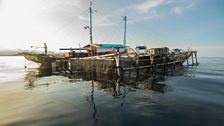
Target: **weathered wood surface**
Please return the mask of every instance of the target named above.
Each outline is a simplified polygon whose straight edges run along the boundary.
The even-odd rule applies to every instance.
[[[164,54],[159,56],[158,55],[154,56],[149,55],[139,56],[133,57],[121,56],[117,54],[112,54],[104,56],[100,56],[92,57],[77,59],[63,60],[59,60],[58,67],[62,69],[63,70],[68,70],[74,72],[76,71],[89,72],[93,71],[97,73],[108,74],[113,74],[116,72],[120,73],[119,69],[125,70],[138,69],[145,69],[155,67],[171,66],[179,64],[181,65],[190,58],[192,58],[192,64],[195,65],[199,64],[197,62],[196,51],[192,51],[190,52],[185,52],[181,53],[178,55],[168,55]],[[195,56],[196,63],[194,63],[193,56],[194,54]]]

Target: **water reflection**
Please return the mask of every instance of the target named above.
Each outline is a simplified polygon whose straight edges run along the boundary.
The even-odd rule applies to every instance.
[[[33,90],[33,89],[38,87],[41,86],[46,85],[44,86],[48,86],[51,84],[49,83],[40,84],[36,85],[35,82],[36,82],[38,78],[52,75],[52,73],[50,69],[36,68],[38,69],[28,69],[26,70],[26,74],[25,78],[24,78],[27,83],[25,84],[24,89],[27,90]]]
[[[166,92],[167,87],[165,83],[163,82],[170,76],[192,76],[192,71],[194,71],[194,69],[189,69],[188,67],[182,66],[177,66],[173,67],[168,67],[154,68],[144,69],[134,70],[122,71],[122,80],[121,77],[120,77],[108,75],[103,75],[99,73],[93,72],[79,72],[71,74],[63,74],[63,75],[68,77],[69,82],[73,83],[79,81],[91,81],[97,85],[92,84],[93,88],[93,93],[94,91],[94,86],[98,90],[103,90],[111,93],[115,98],[121,96],[125,97],[127,88],[126,86],[128,86],[128,91],[134,91],[135,89],[154,90],[152,91],[162,92],[162,93]],[[48,69],[31,69],[26,71],[27,73],[25,79],[27,83],[25,86],[26,91],[27,90],[31,90],[38,87],[42,85],[48,86],[52,83],[47,83],[35,85],[35,83],[34,83],[37,79],[38,78],[52,75],[51,71]],[[123,93],[120,91],[121,87],[124,89]]]
[[[97,122],[97,116],[96,118],[97,111],[95,102],[94,97],[94,84],[92,80],[92,85],[91,98],[91,104],[93,108],[93,112],[94,124]]]
[[[127,94],[126,89],[126,84],[124,82],[123,89],[123,93],[121,107],[125,106],[124,105],[126,100],[126,92]]]
[[[122,79],[116,76],[107,75],[102,75],[98,73],[84,73],[82,72],[70,74],[64,74],[65,78],[68,80],[67,84],[74,85],[78,85],[78,86],[71,89],[80,90],[79,86],[80,85],[75,82],[87,83],[86,82],[91,84],[86,88],[87,94],[83,94],[79,97],[85,98],[84,100],[90,108],[90,114],[88,114],[88,117],[91,117],[91,122],[94,125],[100,124],[102,120],[102,103],[96,100],[99,98],[99,91],[106,93],[115,100],[118,101],[118,106],[123,108],[129,106],[130,98],[126,98],[129,93],[136,92],[140,90],[146,93],[145,91],[152,91],[161,93],[165,93],[167,90],[167,86],[164,81],[171,76],[184,76],[187,74],[191,73],[191,70],[188,70],[189,68],[182,66],[177,66],[174,68],[163,68],[151,69],[153,68],[145,69],[139,69],[137,73],[136,70],[123,71]],[[51,71],[44,69],[31,69],[27,71],[25,79],[27,83],[25,86],[25,90],[33,90],[33,89],[45,86],[50,86],[55,83],[36,83],[40,78],[52,75]],[[74,96],[70,95],[66,97],[70,98]],[[60,96],[61,91],[60,93],[55,95]],[[63,95],[63,100],[65,97],[67,95]],[[76,92],[78,96],[81,94]],[[60,85],[64,84],[62,82]],[[81,102],[82,100],[78,101]]]

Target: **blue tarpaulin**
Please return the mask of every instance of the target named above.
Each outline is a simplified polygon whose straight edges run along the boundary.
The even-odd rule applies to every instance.
[[[125,48],[125,46],[120,44],[101,44],[101,47],[108,48],[119,48],[117,47],[121,48]]]
[[[146,46],[136,46],[136,49],[142,50],[140,49],[146,49]]]

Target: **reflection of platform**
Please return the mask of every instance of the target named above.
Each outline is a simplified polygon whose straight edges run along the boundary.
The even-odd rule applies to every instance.
[[[37,69],[33,68],[35,69],[29,69],[26,71],[26,75],[25,80],[27,83],[25,86],[26,91],[27,90],[31,90],[37,87],[45,85],[48,86],[49,84],[50,83],[38,84],[39,85],[35,84],[35,83],[38,78],[52,75],[51,70],[49,69],[45,69],[41,68]]]
[[[179,65],[174,68],[172,67],[163,67],[154,71],[151,69],[139,69],[139,73],[138,77],[136,71],[124,71],[122,80],[115,75],[108,75],[91,72],[85,73],[87,72],[81,72],[69,75],[68,75],[71,80],[76,80],[81,78],[82,80],[87,81],[92,81],[96,82],[96,88],[100,90],[111,89],[111,88],[115,90],[117,89],[117,85],[122,86],[126,85],[127,86],[136,89],[140,88],[143,89],[151,90],[161,92],[166,92],[167,85],[163,82],[166,81],[169,76],[184,76],[186,72],[190,73],[187,69],[187,67]]]
[[[158,69],[156,71],[152,69],[139,69],[139,74],[137,77],[136,72],[137,71],[127,71],[123,73],[123,77],[121,81],[120,78],[115,75],[109,75],[101,74],[94,72],[86,72],[66,73],[60,73],[60,75],[67,77],[68,81],[68,83],[74,83],[82,81],[90,81],[94,82],[95,87],[99,90],[105,90],[111,92],[109,93],[114,93],[119,96],[119,91],[121,86],[123,88],[127,86],[127,88],[131,90],[130,91],[138,89],[147,90],[151,90],[159,92],[166,92],[166,88],[167,88],[166,84],[163,82],[170,76],[182,76],[186,74],[187,73],[192,72],[187,70],[188,67],[182,66],[176,66],[175,68],[171,67],[166,67]],[[35,84],[36,79],[38,78],[52,75],[52,74],[51,70],[47,69],[33,69],[29,71],[28,71],[25,79],[28,83],[26,86],[27,89],[33,89],[38,87],[43,86],[43,84],[39,84],[39,85]],[[51,83],[46,83],[47,86],[51,85]],[[62,76],[57,76],[60,77]]]

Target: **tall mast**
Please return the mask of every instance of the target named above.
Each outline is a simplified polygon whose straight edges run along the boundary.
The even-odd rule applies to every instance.
[[[89,30],[90,38],[90,47],[92,48],[93,41],[92,32],[92,2],[90,2],[89,13],[89,19],[90,17],[89,22],[90,20],[89,24],[90,22],[89,26],[90,25],[89,29],[90,31]]]
[[[126,24],[127,20],[127,16],[125,16],[123,17],[124,23],[124,34],[123,45],[126,46],[126,26],[127,22]]]

